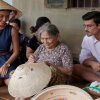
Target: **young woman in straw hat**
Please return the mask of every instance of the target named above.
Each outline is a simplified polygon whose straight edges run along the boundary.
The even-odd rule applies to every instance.
[[[19,46],[18,33],[15,28],[7,24],[8,20],[9,22],[10,14],[13,12],[17,12],[16,16],[17,14],[17,17],[20,13],[17,9],[12,6],[1,0],[0,1],[0,78],[3,78],[7,86],[9,82],[9,73],[17,67],[16,63],[14,62],[18,56],[19,52]],[[12,45],[12,47],[13,51],[10,51],[11,43]]]

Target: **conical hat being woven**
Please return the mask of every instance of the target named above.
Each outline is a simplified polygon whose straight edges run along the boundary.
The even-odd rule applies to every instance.
[[[38,95],[34,96],[31,100],[94,100],[92,98],[88,93],[81,89],[77,87],[69,85],[54,85],[56,86],[52,86],[41,91]]]
[[[8,90],[10,94],[14,97],[28,97],[32,96],[40,91],[45,87],[46,87],[49,82],[51,78],[51,71],[50,67],[49,67],[44,63],[24,63],[26,64],[19,65],[12,76],[11,77],[8,87]]]
[[[20,11],[16,8],[10,5],[2,0],[0,0],[0,10],[10,10],[16,12],[17,12],[16,17],[18,17],[22,16],[22,12]]]

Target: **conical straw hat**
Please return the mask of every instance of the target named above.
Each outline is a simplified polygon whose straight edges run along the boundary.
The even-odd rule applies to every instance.
[[[19,65],[12,76],[11,77],[8,87],[8,90],[10,94],[14,97],[28,97],[32,96],[37,93],[41,91],[43,88],[47,86],[51,78],[51,70],[49,66],[48,66],[44,63],[24,63],[26,64]]]
[[[7,3],[2,0],[0,0],[0,10],[10,10],[15,12],[16,13],[16,17],[18,17],[22,16],[22,12],[20,11],[16,8]]]
[[[88,93],[81,89],[77,87],[69,85],[54,85],[56,86],[52,86],[47,88],[43,90],[31,99],[32,100],[93,100],[93,99]]]

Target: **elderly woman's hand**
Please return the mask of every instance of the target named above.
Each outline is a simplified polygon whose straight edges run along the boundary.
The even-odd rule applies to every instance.
[[[28,59],[28,62],[34,63],[35,61],[34,57],[35,59],[34,55],[30,55]]]
[[[50,63],[48,61],[44,61],[45,64],[49,66],[50,66]]]
[[[51,62],[45,61],[44,62],[46,65],[54,67],[56,65],[49,63]]]

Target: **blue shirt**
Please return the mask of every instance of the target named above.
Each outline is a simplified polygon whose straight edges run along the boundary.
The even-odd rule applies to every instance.
[[[11,43],[11,38],[12,40],[11,35],[11,31],[12,27],[9,25],[7,25],[4,29],[0,30],[0,52],[3,52],[11,50],[10,49]]]

